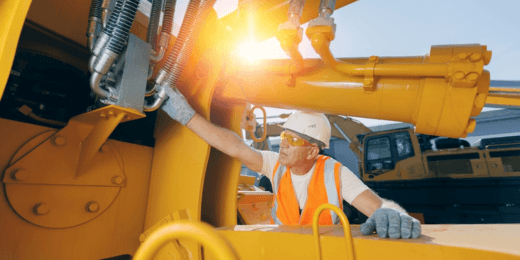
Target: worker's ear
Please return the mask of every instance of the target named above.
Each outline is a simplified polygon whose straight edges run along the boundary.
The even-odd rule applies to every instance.
[[[319,148],[317,146],[313,146],[310,150],[308,155],[307,158],[307,159],[311,160],[316,159],[319,155]]]

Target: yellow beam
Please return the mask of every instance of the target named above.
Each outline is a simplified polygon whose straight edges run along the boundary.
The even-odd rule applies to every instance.
[[[19,38],[25,18],[32,1],[28,0],[6,0],[0,2],[0,77],[0,99],[2,98],[8,78],[9,77]]]

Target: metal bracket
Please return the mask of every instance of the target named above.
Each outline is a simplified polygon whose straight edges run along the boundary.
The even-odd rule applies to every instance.
[[[110,206],[117,196],[121,187],[125,186],[125,178],[122,159],[114,146],[107,142],[108,137],[119,123],[143,117],[144,115],[133,109],[109,106],[94,111],[73,117],[65,127],[58,131],[50,131],[42,133],[23,145],[13,157],[3,179],[8,200],[15,211],[24,219],[39,226],[53,228],[63,228],[75,226],[89,221],[101,214]]]
[[[365,91],[367,91],[371,92],[375,91],[377,85],[376,85],[374,77],[374,69],[379,60],[379,56],[370,56],[368,62],[365,64],[366,68],[364,72],[364,81],[363,86]]]

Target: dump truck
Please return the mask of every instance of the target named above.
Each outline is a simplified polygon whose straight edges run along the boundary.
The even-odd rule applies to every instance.
[[[237,189],[241,163],[214,149],[188,129],[170,119],[160,108],[165,101],[168,88],[179,90],[198,113],[215,124],[239,134],[241,117],[248,104],[399,121],[414,124],[416,133],[457,138],[462,137],[476,128],[474,119],[486,104],[516,104],[514,90],[490,88],[490,73],[483,68],[491,61],[492,52],[484,44],[433,45],[429,54],[421,56],[389,57],[335,58],[329,45],[342,30],[333,21],[334,10],[350,5],[354,0],[322,1],[240,1],[236,10],[220,19],[213,7],[215,1],[195,0],[189,2],[184,20],[176,37],[172,33],[176,1],[153,1],[147,14],[138,7],[147,3],[136,0],[93,0],[90,4],[77,0],[4,0],[0,5],[0,163],[2,178],[0,205],[0,259],[331,259],[350,258],[364,259],[399,258],[422,259],[519,259],[518,225],[423,225],[422,237],[412,240],[394,240],[361,235],[357,225],[329,226],[237,226]],[[236,58],[235,51],[242,41],[252,38],[261,41],[275,36],[290,59],[265,60],[250,64]],[[302,37],[308,37],[320,58],[304,59],[298,49]],[[304,33],[301,23],[310,24]]]

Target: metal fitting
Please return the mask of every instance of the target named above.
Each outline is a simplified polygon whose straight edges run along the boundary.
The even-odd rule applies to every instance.
[[[106,28],[111,13],[110,8],[110,6],[111,0],[104,0],[101,7],[102,9],[102,14],[101,18],[103,28]]]
[[[117,175],[113,177],[112,182],[114,184],[119,185],[123,184],[124,180],[125,179],[121,176]]]
[[[161,85],[167,76],[168,75],[167,71],[166,71],[163,69],[161,69],[158,73],[155,80],[156,85]]]
[[[142,109],[146,112],[151,112],[156,110],[161,106],[164,101],[168,97],[166,92],[166,88],[170,86],[167,84],[164,86],[161,85],[157,88],[159,89],[158,92],[153,95],[154,101],[149,105],[145,104]]]

